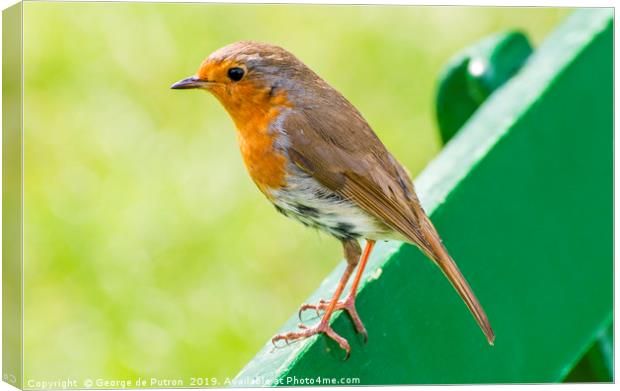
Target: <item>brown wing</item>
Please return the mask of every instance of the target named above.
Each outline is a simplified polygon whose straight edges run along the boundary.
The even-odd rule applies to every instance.
[[[296,132],[288,132],[291,144],[289,154],[293,161],[325,186],[339,195],[354,202],[367,212],[384,222],[393,229],[420,246],[428,247],[419,231],[419,214],[421,210],[417,201],[410,178],[404,168],[394,159],[358,112],[346,100],[335,107],[333,105],[326,115],[325,111],[317,112],[312,108],[288,114],[283,125],[284,129],[296,129]]]
[[[406,171],[391,155],[356,109],[340,95],[336,93],[322,98],[330,98],[329,105],[318,105],[288,114],[283,127],[294,132],[288,132],[290,140],[289,155],[293,162],[311,175],[322,184],[342,197],[351,200],[368,213],[376,217],[414,243],[436,263],[448,278],[468,307],[490,343],[494,342],[494,334],[486,315],[470,287],[443,245],[437,232],[423,210],[415,194],[412,182]],[[330,107],[330,109],[318,111],[315,107]]]

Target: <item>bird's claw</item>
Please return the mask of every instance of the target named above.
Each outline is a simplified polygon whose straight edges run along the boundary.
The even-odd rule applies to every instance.
[[[348,359],[350,355],[350,346],[347,340],[336,333],[326,321],[322,321],[314,327],[310,327],[300,324],[298,326],[301,330],[297,332],[290,332],[276,335],[272,339],[272,343],[276,348],[278,347],[277,342],[281,340],[285,341],[287,346],[292,341],[300,340],[322,333],[336,342],[346,353],[344,360]]]
[[[349,296],[343,301],[336,302],[335,310],[345,310],[349,315],[358,333],[362,335],[365,343],[368,341],[368,333],[356,309],[355,303],[355,299],[353,296]],[[299,319],[302,320],[302,312],[312,309],[316,311],[317,316],[320,316],[320,311],[325,311],[328,307],[330,303],[322,298],[317,304],[302,304],[298,313]]]
[[[317,304],[311,304],[303,303],[298,312],[298,316],[300,321],[302,321],[302,313],[307,310],[314,309],[318,318],[320,315],[320,311],[324,311],[328,308],[329,302],[321,298]]]

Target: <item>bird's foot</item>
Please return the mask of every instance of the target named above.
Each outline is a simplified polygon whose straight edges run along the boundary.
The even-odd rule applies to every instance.
[[[329,319],[324,319],[315,326],[309,327],[301,323],[298,326],[301,330],[297,332],[290,332],[276,335],[271,339],[274,346],[278,346],[276,343],[282,339],[287,345],[292,341],[302,340],[317,334],[324,333],[328,337],[335,341],[346,353],[344,360],[348,360],[350,353],[350,346],[347,340],[336,333],[328,323]]]
[[[350,295],[343,301],[338,301],[335,307],[335,310],[345,310],[349,315],[358,333],[362,335],[366,343],[368,339],[368,333],[356,309],[355,302],[355,296]],[[303,312],[307,310],[315,310],[318,316],[320,316],[320,311],[326,311],[330,303],[331,302],[322,299],[316,304],[303,304],[300,308],[298,315],[300,320]]]

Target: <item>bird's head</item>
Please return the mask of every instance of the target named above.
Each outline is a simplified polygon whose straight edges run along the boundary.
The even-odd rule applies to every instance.
[[[172,85],[171,89],[204,89],[214,94],[230,114],[236,123],[247,120],[245,116],[267,111],[271,108],[291,105],[290,99],[295,96],[303,96],[317,76],[292,54],[278,46],[249,41],[241,41],[223,47],[214,52],[203,61],[195,75],[182,80]]]

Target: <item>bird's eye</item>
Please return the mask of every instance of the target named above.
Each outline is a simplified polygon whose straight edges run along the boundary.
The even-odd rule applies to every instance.
[[[228,70],[228,76],[231,80],[236,82],[237,81],[241,80],[245,73],[243,69],[238,67],[233,67]]]

